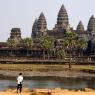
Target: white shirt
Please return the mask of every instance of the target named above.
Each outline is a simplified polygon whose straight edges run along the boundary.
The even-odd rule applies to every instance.
[[[17,77],[18,84],[22,84],[23,80],[23,75],[22,77],[21,75]]]

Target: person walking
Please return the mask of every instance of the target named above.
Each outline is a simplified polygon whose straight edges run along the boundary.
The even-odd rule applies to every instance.
[[[17,78],[17,94],[19,90],[20,94],[22,92],[22,88],[23,78],[22,73],[19,73],[19,76]]]

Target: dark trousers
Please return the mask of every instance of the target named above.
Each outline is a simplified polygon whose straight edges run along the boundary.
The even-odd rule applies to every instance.
[[[17,93],[19,89],[20,93],[21,93],[22,89],[22,84],[17,84]]]

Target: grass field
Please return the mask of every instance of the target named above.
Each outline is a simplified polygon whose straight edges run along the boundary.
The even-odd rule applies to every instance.
[[[46,64],[0,64],[0,70],[22,70],[27,71],[25,70],[33,71],[46,70],[47,70],[50,71],[48,70],[60,71],[68,69],[68,65],[56,64],[52,65],[54,64],[44,65]],[[95,70],[95,65],[91,66],[93,65],[72,65],[72,69],[79,70],[87,70],[85,69],[90,70]]]

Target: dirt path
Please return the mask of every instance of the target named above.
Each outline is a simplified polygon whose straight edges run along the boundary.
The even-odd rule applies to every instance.
[[[30,95],[34,95],[32,93],[34,92],[39,93],[41,93],[37,95],[45,95],[44,93],[46,93],[50,92],[50,94],[45,94],[48,95],[95,95],[95,90],[87,89],[85,90],[87,91],[75,91],[71,90],[73,91],[59,89],[55,89],[51,90],[47,89],[36,89],[32,91],[30,91],[26,88],[24,88],[22,93],[21,94],[19,93],[17,94],[16,91],[17,90],[12,90],[10,89],[6,91],[0,92],[0,95]],[[34,94],[36,95],[38,94]]]

